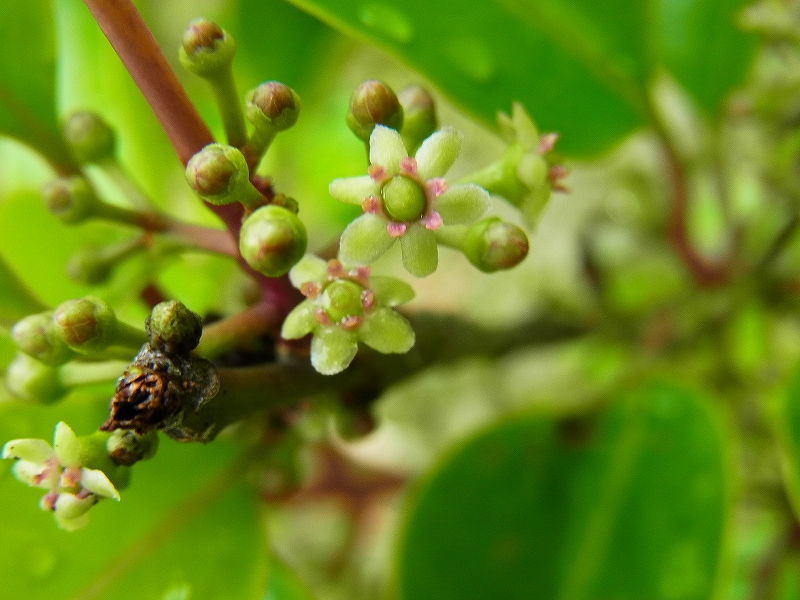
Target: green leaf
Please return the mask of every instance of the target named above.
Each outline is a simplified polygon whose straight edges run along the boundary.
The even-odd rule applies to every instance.
[[[268,587],[263,600],[312,600],[312,596],[297,576],[283,562],[273,558],[270,564]]]
[[[220,441],[208,446],[180,444],[164,438],[154,459],[133,466],[131,486],[121,490],[121,502],[103,501],[89,511],[89,525],[71,534],[57,529],[52,516],[39,510],[37,503],[43,491],[25,487],[10,474],[12,460],[0,461],[0,537],[4,545],[0,558],[0,576],[4,581],[4,595],[32,600],[53,598],[112,599],[192,598],[208,600],[262,598],[267,576],[267,554],[255,498],[241,485],[242,463],[237,462],[238,448]],[[45,407],[12,402],[0,406],[0,437],[2,441],[22,437],[52,439],[54,425],[63,418],[80,436],[92,432],[107,414],[108,385],[93,395],[73,395],[62,403]]]
[[[782,454],[783,472],[789,497],[796,515],[800,515],[800,369],[798,369],[790,381],[784,397],[777,403],[774,422],[778,436]]]
[[[32,146],[48,158],[54,166],[62,170],[72,170],[72,163],[65,146],[61,140],[55,112],[55,54],[54,19],[51,0],[35,0],[22,4],[13,0],[0,0],[0,10],[3,16],[0,20],[0,133],[14,137]]]
[[[567,424],[535,416],[520,417],[489,428],[450,455],[411,496],[410,511],[401,539],[398,570],[399,598],[410,600],[427,598],[468,600],[481,598],[615,599],[674,598],[705,600],[711,596],[719,560],[727,505],[725,468],[719,429],[699,397],[672,386],[651,384],[620,399],[596,421]]]
[[[755,38],[751,35],[746,35],[735,26],[734,19],[737,12],[750,3],[749,0],[661,0],[657,3],[656,26],[653,30],[657,36],[653,43],[657,46],[660,62],[692,96],[709,115],[716,115],[719,111],[720,99],[734,87],[742,83],[755,47]]]
[[[646,86],[661,67],[667,68],[709,114],[716,115],[723,94],[742,81],[753,46],[752,40],[733,27],[733,12],[746,3],[741,0],[683,0],[648,3],[631,0],[596,2],[573,0],[489,0],[481,2],[407,0],[401,4],[366,0],[289,0],[324,21],[356,37],[379,45],[422,73],[452,99],[486,122],[493,122],[497,110],[508,111],[514,100],[524,103],[544,131],[559,131],[563,135],[558,148],[568,154],[588,154],[600,151],[646,121]]]
[[[17,321],[27,315],[46,310],[46,306],[31,293],[0,254],[0,326],[9,327]]]

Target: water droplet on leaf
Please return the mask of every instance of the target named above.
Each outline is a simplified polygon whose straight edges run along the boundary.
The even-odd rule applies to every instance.
[[[491,50],[484,41],[473,37],[462,37],[449,40],[445,46],[446,54],[455,67],[468,77],[478,83],[485,83],[491,80],[496,73],[497,65]]]
[[[414,36],[414,30],[411,21],[401,12],[391,5],[380,3],[372,3],[363,6],[359,13],[359,19],[365,25],[385,35],[392,40],[401,43],[408,43]]]

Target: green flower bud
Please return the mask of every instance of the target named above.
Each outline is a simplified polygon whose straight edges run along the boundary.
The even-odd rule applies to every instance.
[[[236,50],[234,39],[216,23],[203,19],[197,19],[191,23],[184,33],[181,47],[179,49],[180,62],[187,70],[201,77],[212,78],[230,69]]]
[[[58,178],[46,184],[42,189],[43,202],[48,211],[65,224],[77,224],[93,216],[99,208],[100,201],[84,177],[80,176],[74,176],[66,178]]]
[[[55,366],[68,362],[75,356],[74,352],[68,347],[57,333],[52,319],[53,311],[28,316],[19,321],[12,327],[11,332],[12,339],[19,350],[45,364]]]
[[[287,209],[277,206],[269,205],[260,208],[247,217],[242,226],[239,243],[241,254],[252,268],[270,277],[278,277],[287,273],[304,255],[307,247],[307,235],[305,227],[298,217]]]
[[[245,98],[247,119],[257,128],[267,130],[280,131],[290,128],[295,124],[298,118],[301,105],[300,99],[296,92],[287,86],[277,81],[266,81],[247,93]]]
[[[438,122],[434,100],[426,89],[417,85],[412,85],[403,89],[398,95],[399,101],[403,108],[404,118],[401,134],[405,145],[409,153],[413,154],[420,144],[438,128]]]
[[[238,202],[249,206],[256,202],[264,199],[249,181],[249,171],[245,157],[240,150],[234,147],[215,143],[208,145],[190,159],[185,170],[185,175],[188,183],[197,194],[206,201],[212,204],[221,205]]]
[[[60,383],[57,369],[42,363],[24,353],[19,353],[8,367],[5,376],[5,384],[7,388],[13,395],[23,399],[44,403],[51,403],[60,399],[68,391]]]
[[[98,114],[88,111],[77,111],[70,114],[63,123],[62,129],[63,135],[73,157],[78,164],[96,163],[104,160],[113,158],[116,145],[116,137],[114,132],[111,128]]]
[[[148,460],[154,456],[158,448],[159,440],[157,433],[153,431],[143,435],[140,435],[131,430],[116,429],[111,435],[108,440],[106,445],[107,451],[113,462],[118,465],[130,466],[141,460]]]
[[[199,315],[191,311],[179,301],[172,300],[159,303],[152,310],[145,323],[145,328],[151,343],[157,349],[170,354],[178,353],[185,354],[192,350],[198,345],[202,332],[202,320]]]
[[[403,125],[403,109],[396,95],[390,87],[379,81],[371,80],[363,83],[357,87],[351,98],[350,109],[346,117],[347,124],[356,136],[368,143],[375,125],[380,124],[399,131]]]
[[[69,347],[78,352],[91,354],[105,350],[109,346],[121,345],[131,347],[139,346],[145,342],[144,333],[134,328],[119,322],[111,307],[102,300],[93,296],[64,301],[56,308],[53,318],[56,333]]]
[[[527,237],[524,231],[515,225],[503,222],[498,217],[492,217],[475,223],[467,229],[462,245],[462,250],[469,261],[480,270],[488,273],[500,270],[510,269],[518,264],[527,256],[529,245]]]
[[[388,217],[393,221],[402,222],[416,221],[423,215],[427,203],[425,193],[417,181],[404,175],[398,175],[388,181],[381,190],[381,195],[383,199],[383,206]]]

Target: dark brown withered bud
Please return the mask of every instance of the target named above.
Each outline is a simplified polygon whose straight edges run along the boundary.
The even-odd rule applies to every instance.
[[[174,373],[170,373],[169,365],[155,361],[148,365],[132,364],[118,381],[114,396],[110,406],[110,416],[99,428],[104,431],[112,431],[118,429],[131,429],[141,435],[159,428],[164,421],[176,414],[182,408],[182,398],[185,384]]]
[[[113,431],[119,429],[132,430],[140,435],[156,430],[163,430],[169,435],[178,439],[189,439],[180,428],[185,412],[196,412],[209,400],[215,396],[219,389],[219,380],[215,367],[205,359],[182,354],[168,355],[149,343],[144,345],[129,367],[118,381],[115,392],[110,404],[110,416],[99,428],[104,431]]]

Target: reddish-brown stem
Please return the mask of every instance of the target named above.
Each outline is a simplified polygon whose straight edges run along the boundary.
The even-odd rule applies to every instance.
[[[713,264],[697,252],[693,246],[688,234],[686,218],[688,206],[688,187],[683,169],[674,151],[670,148],[666,147],[665,155],[666,159],[667,172],[671,188],[668,227],[667,231],[669,240],[678,255],[688,268],[698,286],[707,288],[717,286],[726,282],[731,274],[727,263]]]
[[[191,157],[206,145],[214,141],[209,129],[200,117],[168,63],[163,53],[131,0],[84,0],[93,17],[133,78],[171,142],[181,163],[185,165]],[[297,298],[286,277],[269,279],[254,271],[240,258],[239,262],[246,271],[257,278],[265,300],[274,304],[278,311],[285,315],[296,304]],[[238,240],[244,210],[241,204],[235,203],[221,206],[205,204],[222,219],[234,239]]]
[[[138,11],[130,0],[84,0],[93,17],[116,52],[150,106],[170,141],[181,163],[185,165],[192,156],[205,146],[214,141],[209,129],[200,117],[168,63],[164,55]],[[241,225],[242,206],[236,204],[222,206],[208,205],[225,223],[236,238]]]

